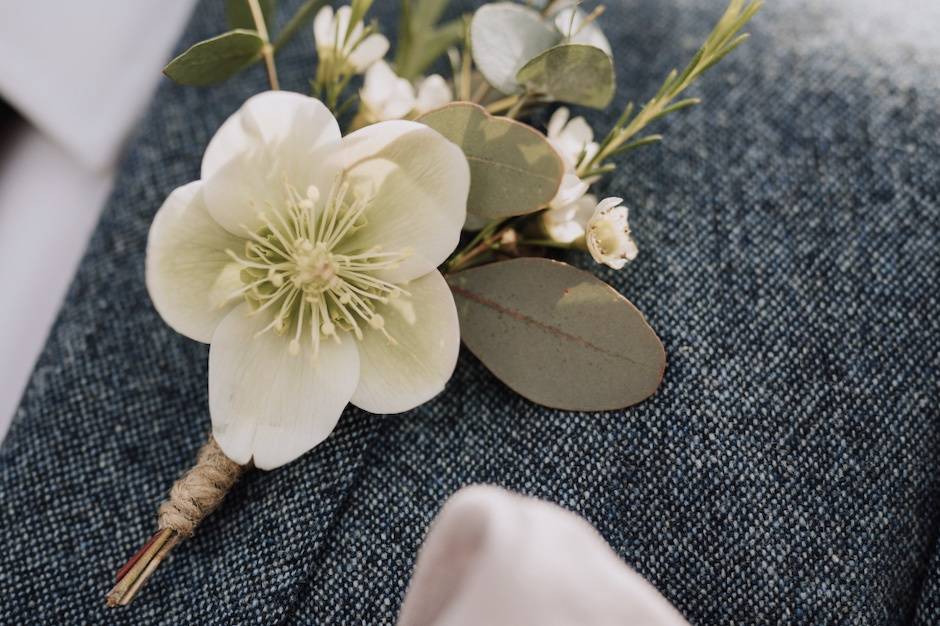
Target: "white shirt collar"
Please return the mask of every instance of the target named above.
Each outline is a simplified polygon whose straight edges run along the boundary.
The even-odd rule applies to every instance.
[[[81,2],[51,2],[39,0],[32,2],[0,2],[0,95],[41,131],[60,144],[90,170],[100,171],[112,166],[129,131],[150,100],[154,76],[167,60],[196,0],[162,0],[158,2],[128,2],[124,0],[85,0]]]

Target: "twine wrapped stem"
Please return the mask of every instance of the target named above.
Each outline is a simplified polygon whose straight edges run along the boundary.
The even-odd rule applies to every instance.
[[[220,448],[212,436],[200,450],[195,465],[173,484],[168,499],[159,506],[157,531],[144,545],[117,573],[117,582],[107,596],[108,606],[124,606],[130,603],[139,590],[169,553],[183,538],[190,537],[199,523],[209,515],[218,506],[235,483],[245,468],[228,458]]]

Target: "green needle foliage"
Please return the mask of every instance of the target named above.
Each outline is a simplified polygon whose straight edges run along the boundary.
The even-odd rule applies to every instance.
[[[584,177],[610,170],[604,164],[605,160],[643,146],[661,141],[662,135],[638,136],[648,125],[670,114],[701,103],[699,99],[693,98],[678,100],[679,96],[703,74],[748,39],[748,34],[740,34],[741,30],[761,8],[764,0],[731,0],[728,7],[700,49],[682,72],[672,70],[655,96],[637,112],[633,104],[629,104],[614,127],[601,144],[599,151],[593,159],[581,165],[578,174]]]

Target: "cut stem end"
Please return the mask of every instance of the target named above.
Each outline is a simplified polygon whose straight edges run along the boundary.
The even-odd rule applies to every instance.
[[[106,600],[108,605],[112,607],[128,605],[164,559],[180,540],[180,535],[171,529],[165,528],[154,534],[144,545],[117,573],[117,582],[108,594]]]

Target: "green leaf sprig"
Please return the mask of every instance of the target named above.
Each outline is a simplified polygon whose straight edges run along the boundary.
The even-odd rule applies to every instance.
[[[330,0],[306,0],[274,38],[276,0],[226,0],[226,14],[229,31],[195,44],[171,61],[164,69],[164,74],[176,82],[185,85],[204,86],[222,82],[259,61],[264,60],[272,89],[279,89],[279,84],[274,55],[285,44],[308,22],[319,9],[328,4]]]
[[[577,175],[586,178],[612,171],[613,166],[604,164],[606,160],[643,146],[654,144],[662,140],[662,136],[657,134],[639,136],[642,131],[652,123],[670,114],[701,103],[698,98],[676,99],[685,91],[703,74],[748,39],[749,34],[740,34],[741,30],[763,6],[763,0],[731,0],[729,6],[697,53],[683,71],[672,70],[655,96],[636,112],[633,102],[629,104],[613,128],[603,141],[595,157],[581,164]]]

